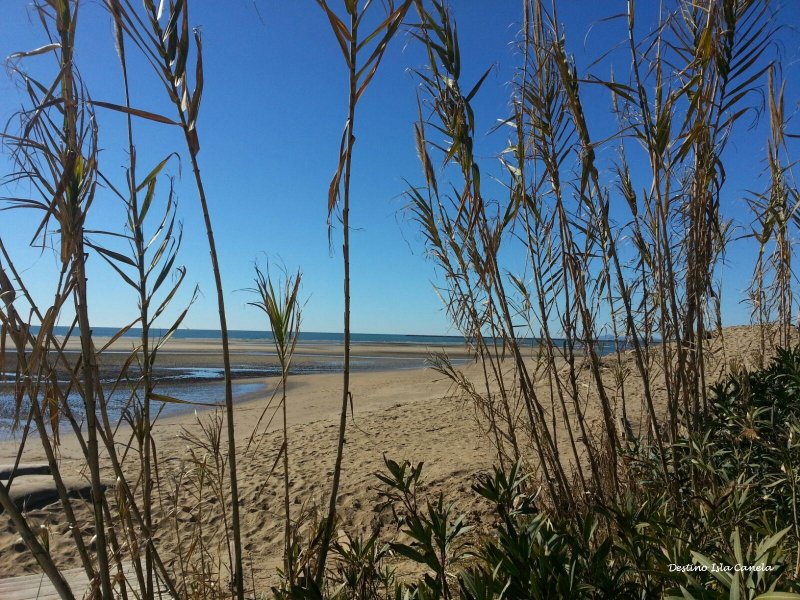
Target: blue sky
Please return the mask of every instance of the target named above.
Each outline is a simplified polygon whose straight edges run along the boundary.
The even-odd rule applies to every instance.
[[[312,0],[232,0],[219,2],[193,1],[189,21],[203,29],[205,89],[198,128],[202,147],[200,162],[216,228],[231,329],[262,329],[263,315],[248,306],[254,259],[304,270],[305,331],[336,331],[341,328],[342,300],[340,237],[338,230],[329,249],[326,219],[327,191],[346,114],[346,75],[341,55],[323,13]],[[401,33],[391,46],[379,72],[358,109],[352,195],[352,288],[354,332],[453,333],[432,286],[436,269],[424,258],[421,239],[403,213],[405,181],[421,182],[411,126],[416,117],[416,82],[409,70],[422,65],[424,58],[407,33]],[[462,49],[465,82],[474,82],[490,65],[495,67],[475,100],[479,153],[490,172],[506,137],[488,132],[508,111],[508,82],[520,60],[511,44],[519,26],[521,1],[460,0],[453,2]],[[184,324],[197,328],[218,327],[210,261],[188,164],[171,163],[185,231],[180,261],[188,270],[186,292],[175,306],[185,301],[192,284],[199,284],[201,295]],[[83,2],[79,25],[77,61],[94,99],[122,102],[121,78],[108,16],[98,2]],[[592,1],[559,0],[559,19],[565,24],[571,53],[584,66],[624,35],[621,21],[601,22],[601,18],[625,10],[623,0]],[[733,140],[728,155],[729,182],[723,199],[727,214],[745,224],[743,189],[761,188],[765,132],[761,123]],[[26,248],[33,230],[31,212],[2,212],[0,232],[38,297],[48,298],[55,256]],[[95,325],[120,325],[134,318],[137,309],[130,291],[115,283],[109,270],[95,259],[90,271],[91,315]],[[0,57],[47,43],[25,0],[4,0],[0,25]],[[723,271],[727,323],[745,322],[748,310],[738,302],[752,266],[753,247],[741,244],[733,248]],[[140,122],[136,127],[140,173],[172,151],[183,151],[178,130]],[[117,115],[100,113],[103,170],[121,184],[125,162],[123,120]],[[133,105],[172,116],[170,108],[149,71],[133,60]],[[798,96],[797,33],[787,28],[782,35],[789,114],[796,112]],[[90,226],[121,228],[124,220],[120,205],[110,194],[99,194]],[[21,92],[6,74],[0,74],[0,118],[4,124],[24,101]],[[589,121],[608,123],[609,96],[588,90]],[[781,17],[785,23],[800,22],[798,3],[787,1]],[[32,73],[48,74],[50,58],[38,57],[25,64]],[[641,26],[643,31],[651,24],[656,2],[642,2]]]

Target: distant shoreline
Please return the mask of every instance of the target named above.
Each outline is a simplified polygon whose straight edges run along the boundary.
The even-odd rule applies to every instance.
[[[460,345],[465,343],[465,337],[458,335],[411,334],[351,333],[351,342],[355,344],[368,343],[389,344]],[[214,329],[202,329],[185,328],[176,330],[171,337],[177,340],[207,340],[211,341],[221,339],[221,331]],[[300,331],[298,341],[302,342],[315,343],[342,344],[344,335],[340,332],[324,332]],[[231,340],[272,341],[270,332],[263,330],[241,330],[231,329],[228,333]],[[100,337],[112,337],[120,331],[120,327],[92,327],[94,335]],[[141,336],[141,328],[131,328],[120,337],[127,338],[136,338]],[[166,335],[169,330],[164,328],[151,328],[151,337],[157,338]],[[63,336],[68,333],[69,328],[65,326],[57,326],[53,328],[56,335]],[[38,333],[39,327],[34,325],[32,329],[34,333]]]
[[[224,398],[221,344],[219,338],[183,338],[172,336],[159,351],[153,373],[157,382],[156,393],[192,402],[192,404],[165,404],[165,415],[190,413],[205,406],[210,408],[223,402]],[[265,395],[280,375],[281,371],[271,340],[232,338],[230,347],[235,402],[240,402],[258,395]],[[443,344],[404,343],[360,341],[351,355],[351,372],[356,373],[387,373],[391,371],[421,370],[427,366],[430,352],[445,349]],[[111,393],[116,377],[138,342],[136,335],[119,337],[99,355],[98,365],[112,421],[118,418],[131,393],[126,385]],[[302,342],[297,343],[290,371],[292,378],[309,375],[335,375],[342,372],[343,346],[332,341]],[[15,356],[7,351],[4,383],[0,380],[0,440],[8,438],[15,411],[13,384]],[[456,364],[464,364],[471,359],[463,344],[452,344],[446,347],[446,352]],[[73,336],[63,349],[67,361],[74,362],[80,355],[79,340]],[[99,349],[111,341],[110,336],[100,336],[101,330],[96,330],[95,344]],[[82,414],[82,402],[76,394],[72,394],[71,403],[76,414]],[[69,375],[62,370],[58,377],[63,383]]]
[[[356,346],[373,344],[398,347],[399,346],[433,346],[445,348],[464,348],[470,340],[460,335],[405,334],[351,333],[351,345]],[[322,346],[334,346],[343,344],[345,338],[341,332],[324,332],[300,331],[298,338],[298,344],[314,344]],[[171,339],[176,340],[215,343],[221,339],[221,331],[212,329],[179,329],[171,334]],[[233,341],[271,343],[272,339],[270,332],[261,330],[229,330],[229,339]],[[617,341],[612,337],[602,336],[594,341],[601,355],[613,352],[617,344],[628,346],[624,340]],[[111,338],[117,335],[121,328],[114,327],[92,327],[93,335],[98,338]],[[541,344],[543,338],[535,337],[518,337],[517,341],[521,346],[535,347]],[[130,328],[119,339],[135,339],[141,337],[141,328]],[[169,333],[168,329],[152,328],[150,338],[157,339]],[[65,336],[70,328],[63,326],[55,326],[54,331],[57,336]],[[552,338],[553,343],[558,347],[562,347],[567,341],[562,338]],[[32,326],[33,333],[38,333],[38,326]],[[580,342],[576,342],[576,347],[580,347]],[[502,343],[498,337],[497,343]]]

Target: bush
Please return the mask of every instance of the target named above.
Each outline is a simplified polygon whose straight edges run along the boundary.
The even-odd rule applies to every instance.
[[[666,476],[654,449],[642,444],[631,444],[620,460],[628,466],[625,489],[610,503],[589,499],[578,513],[566,514],[539,501],[534,483],[523,474],[520,464],[478,476],[472,490],[490,502],[494,519],[490,529],[468,542],[469,527],[441,495],[429,499],[419,492],[423,466],[385,459],[386,471],[376,474],[382,485],[382,508],[389,508],[398,533],[386,546],[379,543],[377,532],[336,545],[336,565],[330,572],[325,591],[294,588],[291,597],[377,598],[411,600],[462,598],[468,600],[574,598],[729,598],[756,599],[798,598],[798,482],[800,410],[800,348],[780,350],[768,368],[751,373],[737,372],[711,388],[711,409],[692,431],[668,448],[669,470]],[[391,558],[408,561],[422,575],[414,581],[400,581],[386,563]]]

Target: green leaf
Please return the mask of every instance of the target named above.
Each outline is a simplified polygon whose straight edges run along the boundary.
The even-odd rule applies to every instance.
[[[491,71],[493,67],[489,67],[486,71],[481,77],[469,93],[465,96],[465,102],[469,102],[473,98],[480,88]]]
[[[398,543],[392,543],[391,548],[399,554],[419,564],[427,564],[427,560],[421,553],[407,545]]]
[[[87,102],[95,106],[117,111],[161,123],[171,125],[178,125],[180,124],[162,115],[138,109],[128,107],[107,102],[94,100],[87,100]]]
[[[692,551],[691,553],[695,561],[699,564],[706,567],[709,573],[719,581],[728,589],[731,585],[731,574],[724,572],[719,572],[712,569],[713,563],[705,556],[699,553]]]
[[[761,560],[768,551],[778,544],[791,528],[792,527],[788,527],[767,538],[760,543],[757,548],[757,560]]]
[[[137,267],[135,261],[129,257],[115,251],[110,250],[106,248],[88,242],[85,244],[94,249],[100,253],[119,262],[126,264],[133,267]]]
[[[220,407],[224,406],[224,404],[218,403],[203,403],[180,399],[173,397],[152,392],[148,395],[150,399],[166,403],[181,404],[193,405],[197,406]]]
[[[142,190],[146,186],[150,185],[155,179],[172,156],[178,156],[174,153],[171,153],[167,156],[153,168],[153,169],[142,181],[136,188],[137,192]]]

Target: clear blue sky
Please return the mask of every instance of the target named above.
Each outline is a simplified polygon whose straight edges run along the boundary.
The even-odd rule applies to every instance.
[[[215,223],[231,328],[255,329],[264,327],[262,314],[246,306],[251,297],[240,289],[251,286],[255,258],[304,270],[305,331],[340,331],[342,310],[340,232],[335,233],[332,253],[329,248],[326,221],[327,192],[346,112],[346,76],[341,56],[322,11],[310,0],[228,0],[224,2],[191,1],[190,23],[203,27],[205,90],[199,126],[202,149],[200,160]],[[413,141],[416,81],[408,70],[423,65],[423,57],[407,33],[401,33],[389,50],[375,81],[359,106],[352,195],[353,329],[358,332],[413,333],[453,333],[430,282],[435,278],[435,267],[422,256],[421,239],[403,214],[405,179],[420,183],[421,176]],[[504,145],[505,135],[487,133],[508,111],[508,82],[520,60],[511,43],[520,25],[520,0],[459,0],[452,2],[459,27],[465,83],[475,81],[488,66],[496,66],[475,102],[480,155],[491,172],[495,155]],[[188,268],[186,293],[195,282],[203,293],[184,324],[196,328],[217,328],[218,322],[206,242],[187,162],[181,175],[176,162],[172,165],[185,233],[180,262]],[[77,61],[94,99],[122,102],[121,78],[109,18],[98,1],[83,2],[79,26]],[[566,26],[570,50],[583,66],[623,37],[623,22],[600,22],[602,18],[624,10],[624,1],[559,0],[559,18]],[[744,189],[761,189],[765,131],[761,123],[733,141],[726,156],[729,178],[724,200],[726,214],[745,224]],[[24,270],[35,294],[44,300],[50,293],[48,276],[56,262],[52,253],[25,249],[33,229],[31,212],[17,211],[0,215],[0,233]],[[129,290],[115,283],[108,268],[95,259],[89,274],[94,325],[121,325],[135,316],[137,306]],[[4,0],[0,25],[0,57],[47,43],[25,0]],[[735,245],[721,274],[725,282],[725,313],[728,324],[747,321],[747,308],[738,304],[752,268],[752,246]],[[182,138],[169,127],[139,123],[137,129],[140,174],[174,149],[182,152]],[[102,168],[121,185],[125,161],[123,119],[101,112]],[[172,116],[172,111],[149,71],[133,62],[133,105]],[[798,110],[798,33],[788,28],[782,33],[789,115]],[[123,220],[119,201],[101,191],[93,208],[91,227],[121,228]],[[0,119],[5,123],[23,102],[22,94],[5,73],[0,74]],[[608,94],[588,91],[589,120],[610,126]],[[786,0],[781,21],[800,23],[800,3]],[[642,32],[651,24],[656,2],[640,2]],[[46,75],[51,59],[41,56],[26,64],[29,71]]]

